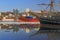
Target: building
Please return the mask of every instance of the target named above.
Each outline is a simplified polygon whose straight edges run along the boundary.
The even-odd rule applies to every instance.
[[[17,9],[13,9],[13,12],[15,15],[19,14],[19,10]]]

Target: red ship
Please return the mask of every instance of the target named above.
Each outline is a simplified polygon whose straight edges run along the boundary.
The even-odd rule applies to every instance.
[[[39,19],[38,18],[34,18],[31,16],[26,17],[22,16],[20,16],[20,18],[19,22],[39,22]]]

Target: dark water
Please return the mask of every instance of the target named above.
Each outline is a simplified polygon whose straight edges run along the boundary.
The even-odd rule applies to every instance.
[[[44,31],[40,30],[40,27],[35,25],[36,26],[30,25],[0,25],[0,40],[60,40],[60,32],[45,32],[45,29]]]

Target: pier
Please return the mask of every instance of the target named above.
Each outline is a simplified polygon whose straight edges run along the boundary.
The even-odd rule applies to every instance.
[[[0,24],[40,24],[40,22],[7,22],[4,21],[0,22]]]

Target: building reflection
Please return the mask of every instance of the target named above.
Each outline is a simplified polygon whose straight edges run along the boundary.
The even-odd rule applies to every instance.
[[[33,25],[24,25],[26,24],[22,25],[14,25],[4,24],[0,24],[0,31],[2,29],[6,29],[7,30],[6,33],[8,30],[12,30],[13,32],[17,32],[23,29],[26,33],[28,33],[32,30],[39,30],[39,26]]]

